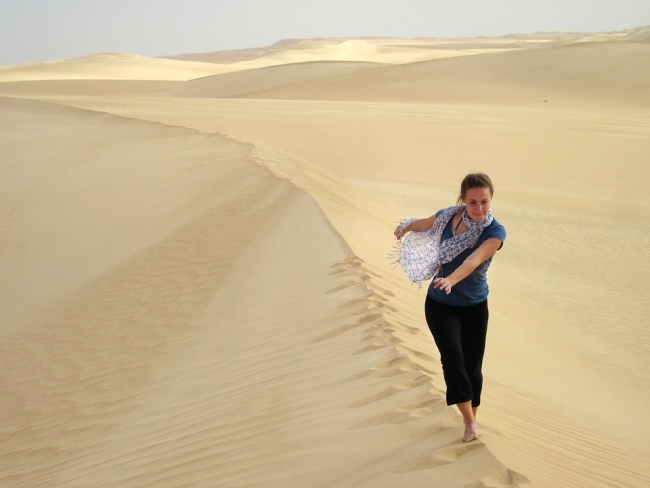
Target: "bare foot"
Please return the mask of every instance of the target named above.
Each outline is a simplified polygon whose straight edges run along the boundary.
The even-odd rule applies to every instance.
[[[465,424],[465,431],[462,440],[462,442],[471,442],[469,441],[477,440],[479,437],[477,425],[474,423],[470,424]]]

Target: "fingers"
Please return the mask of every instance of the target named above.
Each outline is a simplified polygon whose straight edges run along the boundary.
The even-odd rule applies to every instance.
[[[437,278],[433,280],[434,285],[434,289],[439,289],[446,292],[446,294],[450,294],[452,287],[452,285],[444,278]]]

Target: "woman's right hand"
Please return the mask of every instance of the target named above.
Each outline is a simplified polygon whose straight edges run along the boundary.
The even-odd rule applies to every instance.
[[[433,227],[435,220],[436,216],[432,215],[431,217],[424,219],[418,219],[414,218],[403,221],[397,227],[394,232],[396,239],[400,239],[408,232],[424,232],[429,230]]]

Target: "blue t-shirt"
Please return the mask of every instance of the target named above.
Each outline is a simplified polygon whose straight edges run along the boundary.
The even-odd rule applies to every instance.
[[[468,276],[453,286],[450,295],[439,289],[434,289],[432,281],[428,289],[428,295],[434,300],[441,303],[454,306],[464,306],[477,304],[487,299],[489,291],[486,273],[492,259],[492,256],[482,263]],[[463,251],[450,262],[442,265],[442,272],[436,277],[447,277],[457,269],[486,239],[495,238],[504,242],[506,237],[506,229],[494,219],[492,223],[484,229],[474,246]],[[441,242],[453,237],[452,226],[452,218],[442,232]],[[437,216],[442,212],[440,211],[435,215]]]

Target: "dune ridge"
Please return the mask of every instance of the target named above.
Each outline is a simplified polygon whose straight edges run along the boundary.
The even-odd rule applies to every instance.
[[[13,65],[0,67],[0,82],[51,80],[121,80],[184,81],[212,75],[279,65],[317,61],[338,61],[388,63],[398,63],[457,56],[476,53],[450,50],[425,51],[402,46],[394,48],[381,48],[367,42],[350,40],[332,45],[301,46],[296,50],[282,50],[270,52],[259,57],[235,63],[222,64],[163,58],[150,58],[134,54],[116,53],[95,54],[71,59]]]
[[[173,187],[154,185],[155,197],[141,191],[161,165],[150,145],[139,151],[139,165],[130,184],[139,205],[113,209],[116,217],[155,204],[164,215],[181,203],[164,221],[166,230],[147,229],[139,232],[140,242],[109,256],[113,263],[95,270],[57,297],[49,293],[49,303],[2,334],[3,379],[2,481],[11,485],[78,486],[143,486],[214,486],[215,480],[232,487],[263,483],[286,486],[309,480],[323,486],[394,485],[405,481],[418,487],[430,484],[432,469],[441,485],[481,483],[513,487],[528,480],[500,464],[483,444],[461,445],[458,414],[444,404],[440,391],[432,386],[435,360],[419,350],[421,331],[388,320],[390,291],[368,286],[372,272],[353,254],[310,196],[241,157],[260,160],[266,152],[214,135],[37,102],[4,99],[4,123],[46,133],[50,130],[47,116],[59,119],[56,135],[62,164],[69,155],[61,147],[97,133],[111,134],[112,148],[89,147],[103,155],[103,165],[89,152],[86,165],[58,168],[57,178],[67,182],[69,199],[81,190],[69,185],[85,173],[85,181],[99,172],[124,172],[125,166],[112,167],[121,143],[133,149],[125,134],[142,143],[153,136],[157,150],[171,153]],[[52,210],[68,232],[57,239],[74,246],[84,245],[70,238],[88,225],[64,207]],[[197,138],[208,152],[198,153],[200,165],[178,149],[196,146]],[[20,232],[7,242],[3,262],[9,262]],[[77,254],[73,268],[102,252],[100,247],[88,256]],[[4,136],[3,147],[8,150],[24,143]],[[110,203],[101,192],[94,191],[99,202]],[[18,277],[25,268],[16,262],[14,272]],[[61,275],[47,284],[60,288]],[[44,192],[44,204],[57,197]],[[71,129],[76,138],[61,137]],[[437,435],[422,435],[431,428]]]
[[[0,82],[19,81],[83,79],[88,80],[186,80],[228,71],[227,67],[197,62],[150,58],[134,54],[112,53],[90,55],[68,60],[59,60],[41,63],[30,63],[0,67]]]

